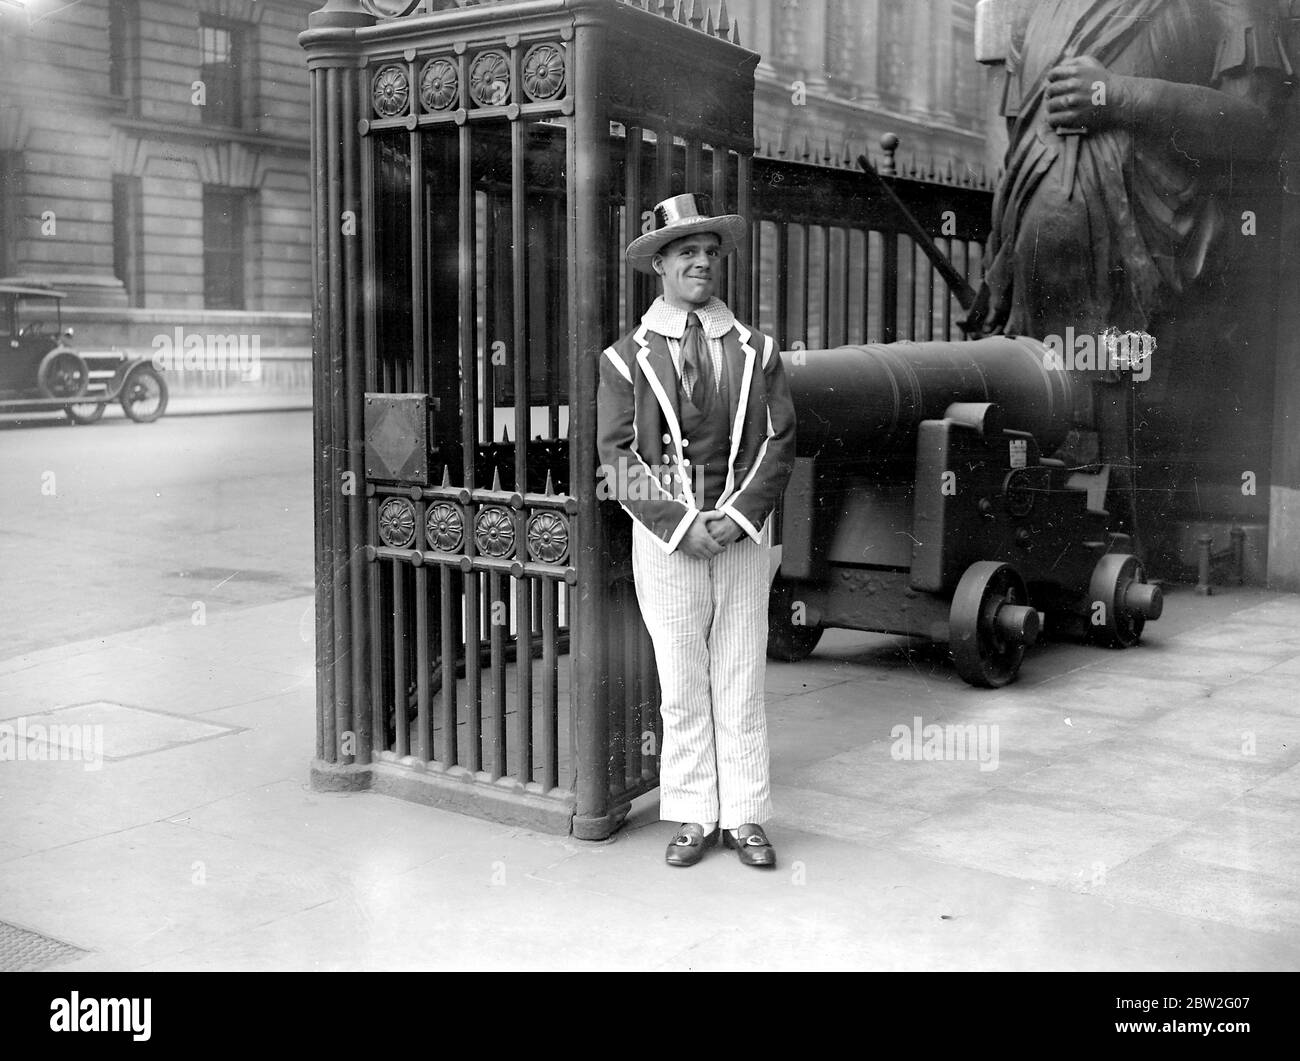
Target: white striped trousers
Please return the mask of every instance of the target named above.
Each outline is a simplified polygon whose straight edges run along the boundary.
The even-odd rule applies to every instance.
[[[766,823],[772,816],[764,692],[770,550],[744,536],[708,562],[665,550],[651,533],[634,520],[633,569],[638,600],[654,646],[662,696],[663,740],[660,767],[660,819],[682,822],[718,822],[721,828],[732,829],[746,823]]]

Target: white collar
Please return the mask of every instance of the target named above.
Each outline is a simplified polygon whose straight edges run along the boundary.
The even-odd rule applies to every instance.
[[[704,334],[708,339],[719,339],[735,326],[735,316],[723,301],[714,297],[702,306],[691,311],[671,306],[660,295],[643,316],[642,323],[650,330],[669,338],[681,339],[685,330],[688,312],[695,312],[699,316]]]

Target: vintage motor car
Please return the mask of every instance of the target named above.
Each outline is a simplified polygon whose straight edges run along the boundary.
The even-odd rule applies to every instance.
[[[23,278],[0,278],[0,412],[64,411],[71,423],[89,424],[101,419],[108,404],[117,400],[130,420],[144,424],[162,417],[168,402],[168,388],[159,370],[147,360],[116,351],[82,355],[72,348],[73,329],[63,327],[61,303],[67,294],[41,282]]]

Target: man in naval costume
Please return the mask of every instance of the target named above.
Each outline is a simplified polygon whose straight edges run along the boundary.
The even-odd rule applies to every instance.
[[[794,460],[795,412],[775,341],[740,322],[715,294],[721,260],[748,237],[748,223],[738,215],[711,217],[700,196],[679,195],[655,207],[656,229],[632,242],[625,254],[636,270],[659,275],[663,289],[636,329],[603,352],[598,400],[598,445],[605,481],[633,521],[633,570],[638,600],[654,645],[662,695],[661,819],[681,822],[666,851],[669,866],[693,866],[720,837],[749,866],[774,867],[776,855],[763,829],[771,810],[764,690],[769,560],[767,522],[786,485]]]

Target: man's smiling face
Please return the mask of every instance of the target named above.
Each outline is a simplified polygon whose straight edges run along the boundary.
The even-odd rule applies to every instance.
[[[706,232],[687,236],[669,243],[653,258],[653,266],[663,281],[663,293],[666,303],[679,308],[695,308],[703,305],[713,297],[717,279],[717,265],[721,256],[719,236]]]

